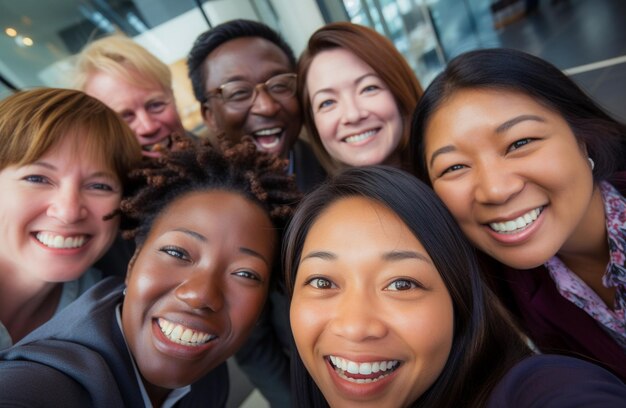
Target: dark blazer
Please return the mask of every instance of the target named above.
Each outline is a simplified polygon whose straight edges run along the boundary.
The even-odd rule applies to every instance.
[[[24,338],[14,346],[0,352],[0,406],[49,407],[140,407],[144,405],[130,355],[117,321],[115,309],[122,300],[123,282],[120,278],[112,277],[100,282],[46,323]],[[181,407],[225,407],[228,391],[228,376],[226,364],[224,363],[192,385],[191,390],[176,406]]]
[[[321,165],[315,156],[312,149],[308,143],[298,138],[292,150],[293,154],[293,170],[298,188],[301,192],[306,193],[310,191],[325,180],[327,176],[326,172]]]
[[[591,316],[562,296],[559,292],[547,269],[543,266],[528,270],[521,271],[507,267],[493,260],[485,260],[486,268],[492,285],[500,298],[516,317],[529,336],[542,352],[570,355],[583,358],[601,365],[619,376],[622,380],[626,382],[626,353],[621,347]],[[626,173],[622,173],[609,180],[624,195],[626,184]]]
[[[626,386],[615,376],[599,367],[581,360],[564,356],[546,355],[537,355],[523,360],[514,366],[502,379],[492,392],[487,404],[487,408],[517,408],[546,407],[555,408],[578,407],[592,408],[621,407],[626,406]]]

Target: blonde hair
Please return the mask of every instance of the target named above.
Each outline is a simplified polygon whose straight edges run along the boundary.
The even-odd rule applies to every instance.
[[[113,35],[95,41],[87,45],[77,56],[75,71],[74,87],[81,90],[85,90],[90,76],[95,73],[102,72],[120,78],[133,85],[143,88],[150,88],[159,83],[163,90],[172,90],[172,75],[169,67],[144,48],[129,38],[118,35]]]
[[[85,146],[91,158],[100,158],[124,183],[130,170],[141,162],[141,148],[133,132],[123,120],[112,110],[96,99],[76,90],[49,88],[39,88],[14,94],[0,101],[0,171],[9,166],[23,166],[35,162],[66,138],[71,138],[76,152],[79,146]]]

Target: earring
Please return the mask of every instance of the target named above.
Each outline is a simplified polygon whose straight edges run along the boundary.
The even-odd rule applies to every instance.
[[[127,287],[125,287],[123,291],[123,296],[125,297],[127,293]]]
[[[592,172],[594,170],[595,164],[592,158],[588,157],[588,160],[590,164]]]

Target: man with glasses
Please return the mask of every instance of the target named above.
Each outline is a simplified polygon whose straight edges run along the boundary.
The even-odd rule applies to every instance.
[[[262,23],[246,20],[233,20],[217,26],[199,36],[190,51],[187,63],[195,97],[201,104],[202,115],[212,137],[223,135],[234,143],[246,136],[252,137],[258,149],[290,160],[288,173],[294,174],[299,188],[306,193],[325,178],[325,173],[307,144],[298,138],[302,127],[302,117],[299,102],[296,96],[296,61],[292,50],[278,33]],[[291,335],[288,316],[288,303],[280,276],[275,286],[270,292],[264,313],[247,342],[235,356],[238,364],[273,407],[290,407],[290,384],[288,350]]]
[[[189,54],[188,61],[189,74],[196,99],[201,103],[202,116],[212,138],[221,134],[235,142],[247,135],[252,137],[258,149],[290,160],[290,173],[295,173],[297,183],[301,190],[308,191],[326,176],[307,144],[298,139],[302,126],[302,115],[296,94],[296,61],[292,50],[279,34],[262,23],[246,20],[233,20],[217,26],[200,35],[196,40]]]

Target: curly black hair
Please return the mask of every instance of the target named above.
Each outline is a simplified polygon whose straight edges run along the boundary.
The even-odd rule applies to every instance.
[[[275,227],[282,230],[301,196],[292,177],[287,175],[285,160],[257,151],[253,142],[247,138],[234,145],[221,138],[219,148],[215,148],[206,140],[195,142],[188,140],[178,140],[173,150],[159,158],[142,162],[141,166],[130,173],[131,195],[122,201],[121,205],[123,237],[127,239],[135,239],[135,243],[139,246],[144,242],[156,218],[171,202],[189,192],[215,190],[230,191],[241,194],[266,210]]]

